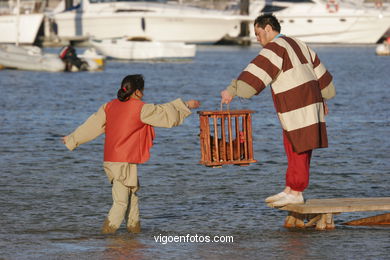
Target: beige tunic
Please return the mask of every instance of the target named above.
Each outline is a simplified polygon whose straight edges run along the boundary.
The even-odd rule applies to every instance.
[[[141,120],[143,123],[151,125],[155,127],[160,127],[169,128],[177,126],[183,123],[184,119],[192,113],[181,99],[177,99],[165,104],[145,104],[141,111]],[[105,125],[106,121],[105,108],[106,104],[103,104],[96,113],[92,114],[86,121],[67,137],[66,146],[71,151],[80,145],[96,138],[105,132]],[[115,179],[123,183],[124,185],[133,187],[138,186],[137,165],[124,162],[104,162],[104,168],[110,183]]]

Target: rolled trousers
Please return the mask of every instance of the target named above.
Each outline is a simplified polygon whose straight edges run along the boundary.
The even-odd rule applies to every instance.
[[[297,153],[293,151],[293,148],[284,131],[283,132],[284,146],[288,161],[288,166],[286,172],[286,186],[291,188],[292,190],[302,192],[306,189],[309,183],[309,175],[310,163],[312,152],[312,150],[306,151],[302,153]]]
[[[109,212],[108,216],[109,224],[117,228],[119,228],[126,216],[127,220],[127,227],[132,227],[136,226],[139,221],[139,214],[138,197],[135,193],[138,191],[138,187],[132,187],[126,186],[121,182],[114,179],[112,183],[112,192],[113,204]]]

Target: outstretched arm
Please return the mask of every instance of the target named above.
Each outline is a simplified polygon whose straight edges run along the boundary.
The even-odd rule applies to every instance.
[[[168,103],[159,105],[149,104],[144,105],[141,111],[141,121],[145,123],[156,127],[160,127],[169,128],[177,126],[183,123],[184,119],[190,115],[191,113],[190,109],[198,108],[200,106],[200,102],[196,100],[190,100],[184,103],[181,99],[177,99]]]
[[[277,54],[278,49],[277,44],[271,43],[266,45],[260,52],[243,71],[242,71],[237,79],[232,81],[230,85],[223,91],[221,93],[221,102],[226,104],[230,103],[232,99],[236,96],[244,98],[250,98],[255,95],[259,94],[262,90],[274,80],[275,80],[278,74],[282,67],[282,58]]]
[[[256,90],[252,87],[246,83],[240,80],[232,80],[231,84],[224,90],[221,93],[221,102],[224,104],[229,104],[235,96],[238,96],[244,98],[250,98],[255,95],[256,95]]]
[[[105,132],[105,127],[106,117],[104,109],[106,104],[103,104],[96,113],[92,114],[88,119],[73,132],[67,136],[63,137],[62,140],[63,142],[69,150],[73,150],[77,147],[82,144],[90,141],[96,138]]]

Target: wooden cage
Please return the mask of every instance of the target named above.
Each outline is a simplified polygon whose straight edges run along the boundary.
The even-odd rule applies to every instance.
[[[228,164],[232,164],[244,166],[257,161],[254,159],[253,150],[252,127],[251,116],[252,110],[229,110],[227,111],[200,111],[198,112],[200,119],[200,128],[201,164],[208,166],[220,166]]]

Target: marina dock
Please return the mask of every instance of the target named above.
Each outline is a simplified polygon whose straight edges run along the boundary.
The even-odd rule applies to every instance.
[[[378,197],[376,198],[343,198],[321,199],[314,199],[308,200],[303,204],[294,204],[285,206],[278,209],[284,210],[289,212],[285,220],[284,226],[287,228],[299,228],[314,227],[318,230],[335,229],[334,219],[334,215],[346,212],[379,211],[390,211],[390,197]],[[350,225],[365,225],[363,224],[372,225],[390,224],[390,213],[386,213],[378,216],[363,219],[346,223]]]

